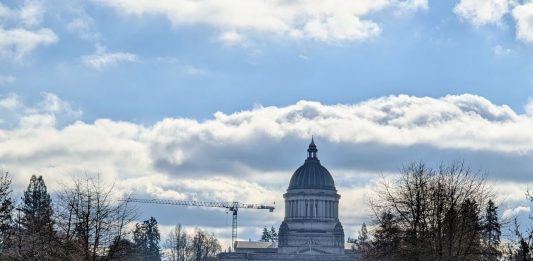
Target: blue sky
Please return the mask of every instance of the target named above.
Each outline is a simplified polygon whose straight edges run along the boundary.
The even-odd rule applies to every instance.
[[[162,196],[175,199],[279,201],[291,174],[303,160],[309,137],[314,133],[324,163],[333,173],[341,192],[348,193],[344,209],[355,206],[362,210],[344,216],[348,234],[353,234],[359,224],[368,219],[363,198],[380,175],[394,175],[402,164],[411,160],[423,160],[433,163],[462,159],[477,169],[486,171],[500,196],[503,212],[524,214],[527,207],[521,197],[533,166],[533,102],[533,2],[508,0],[427,1],[423,0],[339,1],[249,1],[245,4],[236,0],[168,1],[101,0],[83,1],[38,0],[4,1],[0,5],[0,120],[0,165],[16,175],[15,184],[22,188],[32,173],[43,174],[51,185],[81,172],[100,172],[110,181],[123,180],[119,192],[135,191],[144,196]],[[212,210],[183,211],[179,219],[190,228],[196,225],[210,228],[223,237],[228,237],[227,224],[207,218],[205,223],[195,224],[198,215],[211,216]],[[243,237],[252,237],[261,227],[279,224],[281,213],[270,218],[248,214]],[[159,212],[163,225],[170,226],[176,222],[172,215]]]
[[[510,14],[502,16],[500,20],[486,25],[474,25],[454,12],[455,1],[430,1],[425,8],[399,13],[391,6],[364,16],[378,25],[381,31],[378,35],[359,40],[313,39],[299,39],[246,29],[247,43],[230,45],[216,39],[226,29],[202,24],[173,24],[162,14],[130,15],[97,1],[85,1],[68,4],[50,1],[39,3],[43,12],[39,27],[51,29],[57,38],[56,42],[35,49],[16,62],[4,59],[1,68],[3,76],[12,76],[16,81],[2,86],[2,92],[14,92],[30,100],[38,99],[40,92],[51,92],[83,108],[85,121],[102,117],[151,123],[162,117],[173,116],[208,118],[216,111],[231,112],[250,108],[257,103],[267,105],[288,105],[302,99],[319,101],[330,104],[356,102],[370,98],[393,94],[439,97],[448,94],[474,93],[483,96],[497,104],[506,104],[521,112],[533,85],[532,44],[516,39],[516,21]],[[82,57],[93,54],[99,48],[108,53],[129,53],[135,56],[134,62],[125,61],[97,70],[82,64]],[[12,9],[23,8],[24,1],[8,1],[3,4]],[[8,27],[17,21],[8,21],[4,29]]]

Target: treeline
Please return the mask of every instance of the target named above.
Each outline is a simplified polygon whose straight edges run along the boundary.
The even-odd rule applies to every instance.
[[[152,217],[145,221],[136,224],[137,212],[127,201],[116,201],[113,192],[113,186],[102,184],[98,179],[88,178],[74,179],[71,185],[63,185],[61,190],[51,196],[42,177],[32,176],[20,202],[16,202],[12,195],[11,178],[7,172],[1,170],[0,179],[0,260],[150,260],[188,260],[201,261],[212,260],[221,249],[217,239],[213,235],[198,229],[189,237],[183,232],[179,232],[179,244],[173,241],[174,231],[170,234],[163,250],[160,245],[161,237],[156,219]],[[172,255],[175,249],[180,251],[180,255]],[[183,252],[177,245],[184,246]]]
[[[357,260],[378,260],[382,261],[395,260],[482,260],[487,261],[494,260],[533,261],[533,231],[523,235],[517,224],[512,230],[518,235],[503,244],[501,238],[502,225],[498,217],[498,208],[494,203],[490,189],[486,184],[484,177],[481,173],[472,171],[462,163],[454,163],[436,168],[431,168],[422,163],[412,163],[401,170],[401,175],[391,179],[383,178],[370,201],[370,205],[373,212],[372,229],[363,224],[357,238],[349,238],[348,242],[353,243],[353,249]]]
[[[370,206],[373,212],[372,223],[367,227],[364,223],[357,238],[348,238],[348,242],[353,243],[353,250],[356,260],[394,261],[398,260],[419,261],[483,260],[533,261],[533,228],[520,227],[518,221],[504,226],[498,217],[498,208],[482,173],[472,171],[461,162],[432,168],[422,163],[412,163],[403,168],[398,176],[383,178],[375,192],[371,197]],[[222,250],[218,239],[212,234],[200,229],[188,232],[180,225],[176,225],[162,242],[157,220],[153,218],[137,223],[138,215],[135,209],[125,201],[116,201],[112,186],[103,184],[96,178],[75,178],[70,185],[63,185],[61,190],[51,196],[42,177],[32,176],[20,201],[16,202],[12,195],[11,179],[7,172],[0,171],[0,260],[146,260],[199,261],[216,260],[216,255]],[[277,242],[277,234],[274,228],[264,227],[260,241]],[[510,238],[501,239],[503,229],[509,230],[512,234]],[[533,202],[533,196],[527,193],[529,200]]]
[[[197,228],[192,235],[187,234],[181,225],[178,225],[172,229],[163,245],[165,249],[166,255],[169,261],[185,261],[189,260],[200,261],[216,260],[216,255],[222,251],[221,246],[217,238],[212,234],[210,234],[205,231]]]

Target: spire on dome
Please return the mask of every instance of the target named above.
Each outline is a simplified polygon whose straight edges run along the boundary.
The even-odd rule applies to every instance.
[[[308,151],[308,159],[317,159],[317,155],[316,155],[318,151],[316,146],[314,142],[314,138],[313,136],[311,142],[307,151]]]

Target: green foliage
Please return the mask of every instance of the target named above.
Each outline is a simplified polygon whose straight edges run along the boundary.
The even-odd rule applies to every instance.
[[[53,214],[51,197],[48,193],[44,180],[41,176],[37,177],[33,175],[22,199],[22,205],[20,208],[23,214],[22,224],[24,228],[32,232],[36,232],[42,230],[46,230],[52,228],[52,216]]]
[[[11,232],[12,228],[12,218],[14,206],[13,201],[11,197],[12,190],[11,189],[11,179],[7,172],[0,170],[0,253],[4,249],[8,247]]]
[[[437,168],[431,168],[420,162],[410,164],[402,170],[400,175],[392,180],[383,180],[375,196],[372,200],[372,207],[376,214],[375,220],[377,227],[373,235],[369,259],[376,260],[485,260],[495,249],[490,249],[483,242],[484,238],[490,239],[491,244],[495,247],[499,237],[499,226],[494,205],[491,205],[490,227],[486,223],[486,214],[480,208],[480,203],[489,202],[489,196],[483,175],[470,171],[461,161],[447,165],[442,165]]]
[[[56,233],[54,229],[54,225],[52,205],[52,201],[42,176],[37,177],[33,175],[27,188],[22,199],[22,204],[20,208],[22,216],[18,221],[19,231],[19,242],[21,242],[19,252],[23,257],[40,258],[48,259],[54,257],[58,251]]]
[[[133,234],[135,249],[136,256],[142,257],[142,260],[153,261],[157,261],[161,260],[160,247],[159,248],[160,235],[157,222],[155,218],[151,217],[150,219],[146,220],[142,223],[137,223],[136,228]]]
[[[278,240],[278,233],[277,233],[275,228],[272,226],[269,231],[268,227],[264,227],[260,240],[260,241],[267,242],[277,242]]]
[[[370,241],[367,228],[366,223],[363,223],[356,242],[355,241],[358,251],[367,251],[370,246]]]
[[[397,259],[399,257],[400,237],[402,233],[397,223],[396,224],[397,220],[390,210],[382,212],[378,220],[378,226],[373,235],[374,239],[371,244],[367,245],[368,248],[364,256],[366,258],[373,257],[378,259],[393,260]],[[369,250],[371,247],[371,251]]]
[[[483,227],[483,242],[487,251],[486,255],[485,253],[486,260],[499,260],[502,254],[499,249],[500,243],[501,230],[501,226],[498,219],[498,215],[497,211],[498,207],[496,207],[493,201],[489,200],[485,209],[485,217]]]

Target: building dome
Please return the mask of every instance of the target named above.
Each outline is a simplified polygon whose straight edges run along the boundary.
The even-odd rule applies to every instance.
[[[321,165],[316,155],[318,150],[317,149],[313,139],[308,149],[308,157],[303,165],[298,168],[294,173],[290,181],[288,190],[297,189],[315,189],[332,190],[336,191],[334,181],[331,175],[327,169]]]

